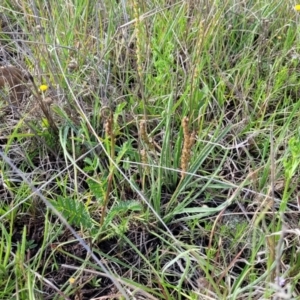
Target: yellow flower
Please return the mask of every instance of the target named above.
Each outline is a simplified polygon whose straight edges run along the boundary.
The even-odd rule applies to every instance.
[[[48,88],[48,86],[43,84],[41,86],[40,84],[39,90],[43,92],[47,90]]]
[[[69,277],[69,282],[70,284],[74,284],[76,280],[72,277],[70,279]]]
[[[300,11],[300,5],[295,5],[294,9],[297,11]]]

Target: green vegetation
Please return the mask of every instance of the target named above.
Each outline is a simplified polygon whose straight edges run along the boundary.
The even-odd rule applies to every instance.
[[[26,68],[33,75],[35,84],[30,85],[31,95],[21,103],[18,109],[6,110],[0,113],[0,299],[159,299],[175,300],[229,299],[300,299],[299,270],[300,266],[299,235],[300,93],[300,16],[290,0],[259,1],[211,0],[178,1],[104,0],[57,0],[53,1],[3,0],[0,7],[0,63]],[[6,104],[3,92],[0,101],[1,110]]]

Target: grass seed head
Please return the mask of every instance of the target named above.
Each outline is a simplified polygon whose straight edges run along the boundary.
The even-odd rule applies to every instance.
[[[182,152],[181,159],[181,174],[182,178],[185,177],[185,173],[187,170],[191,155],[191,149],[194,143],[195,139],[195,132],[190,133],[188,123],[189,123],[189,119],[188,117],[184,117],[182,120],[183,133],[184,139]]]

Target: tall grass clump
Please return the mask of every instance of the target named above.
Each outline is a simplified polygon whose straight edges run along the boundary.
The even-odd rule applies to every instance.
[[[1,66],[12,65],[30,72],[34,81],[27,84],[28,94],[18,106],[5,106],[10,92],[0,90],[0,177],[0,299],[297,299],[299,295],[299,238],[299,109],[299,15],[297,6],[290,1],[190,1],[77,1],[73,0],[61,1],[4,0],[0,7],[0,62]]]

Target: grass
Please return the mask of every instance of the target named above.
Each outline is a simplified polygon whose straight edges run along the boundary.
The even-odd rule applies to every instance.
[[[31,71],[36,85],[31,87],[32,95],[11,112],[1,113],[0,132],[0,196],[0,299],[229,299],[300,299],[299,272],[299,182],[300,125],[299,116],[299,16],[292,1],[185,1],[66,1],[4,0],[0,7],[1,63],[17,65]],[[39,85],[48,85],[48,90],[38,92]]]

